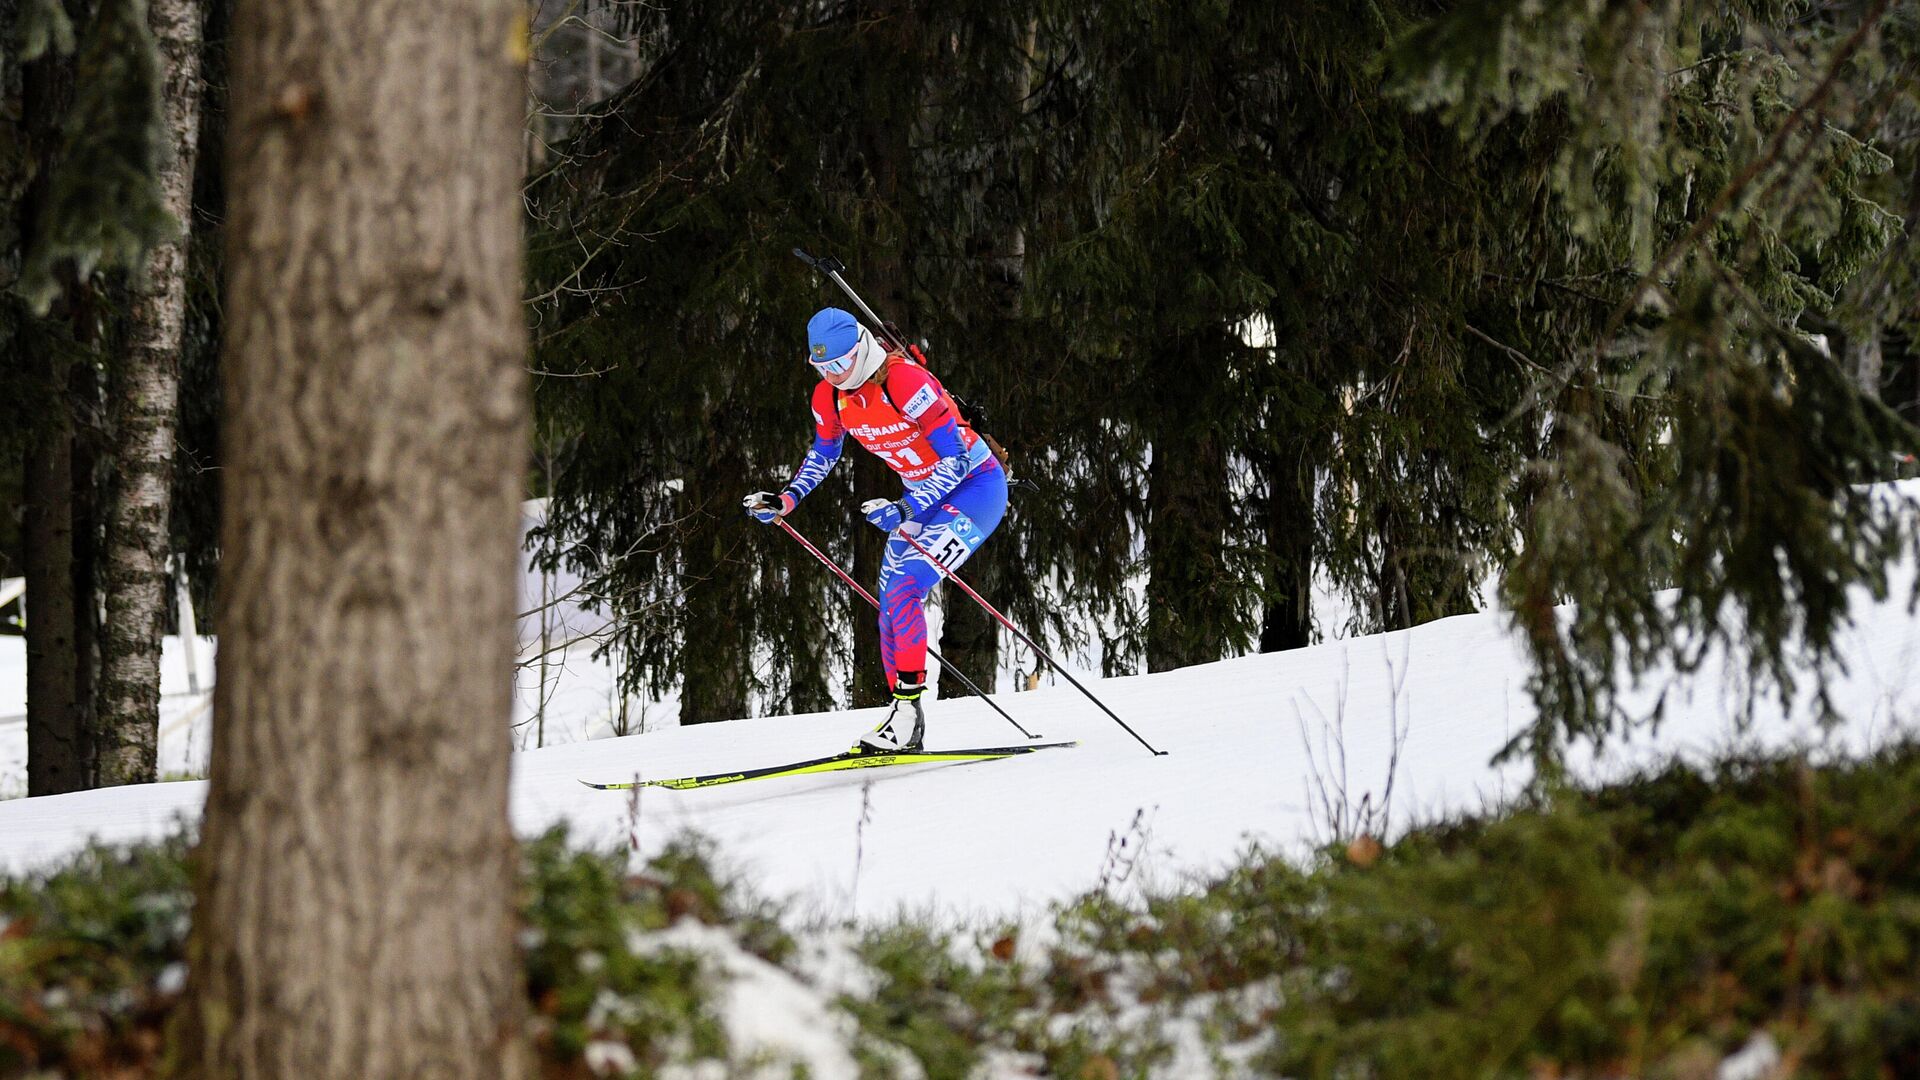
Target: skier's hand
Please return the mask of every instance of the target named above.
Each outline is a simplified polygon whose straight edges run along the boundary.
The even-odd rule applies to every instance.
[[[862,504],[861,510],[867,521],[882,530],[890,533],[899,528],[910,516],[911,510],[904,500],[896,501],[881,499],[874,499]]]
[[[743,507],[750,516],[762,524],[771,524],[777,519],[791,513],[797,504],[793,496],[785,492],[777,493],[762,491],[750,494],[743,499]]]

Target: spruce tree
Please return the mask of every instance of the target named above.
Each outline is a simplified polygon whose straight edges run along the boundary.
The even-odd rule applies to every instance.
[[[568,433],[547,535],[591,540],[565,552],[619,608],[635,682],[654,692],[717,685],[755,693],[757,707],[822,708],[829,662],[855,676],[838,700],[871,703],[884,690],[875,656],[875,614],[783,536],[756,528],[738,510],[744,492],[783,485],[811,436],[806,397],[814,379],[803,360],[804,322],[817,307],[848,304],[787,254],[795,246],[840,255],[869,302],[934,345],[936,371],[964,392],[972,374],[964,350],[941,351],[948,307],[928,297],[918,275],[946,234],[925,224],[926,188],[945,167],[923,140],[942,67],[931,62],[954,29],[920,5],[798,7],[679,5],[650,14],[648,37],[657,44],[644,75],[562,149],[557,166],[535,182],[536,367],[543,425]],[[879,571],[880,536],[852,513],[859,500],[897,491],[897,480],[855,446],[792,522],[870,586]],[[645,455],[659,455],[672,491],[635,490],[621,479]],[[685,720],[727,719],[742,709],[698,692]],[[1003,80],[991,82],[995,109],[1017,111]],[[946,123],[967,123],[964,104],[941,97]],[[643,115],[656,135],[633,138]]]
[[[1858,388],[1877,381],[1896,405],[1911,398],[1912,259],[1894,205],[1913,217],[1911,15],[1883,4],[1826,9],[1808,20],[1783,7],[1606,10],[1560,5],[1543,21],[1518,4],[1293,9],[1255,3],[1078,5],[981,1],[962,5],[661,11],[642,75],[535,186],[543,368],[572,377],[542,382],[543,416],[574,436],[555,526],[589,538],[623,606],[642,672],[660,688],[690,678],[739,679],[744,661],[681,648],[688,615],[660,601],[705,587],[757,647],[755,702],[776,708],[816,678],[848,629],[809,616],[823,602],[864,624],[831,582],[777,544],[702,546],[700,582],[683,578],[683,544],[732,513],[688,430],[739,431],[742,467],[776,487],[803,441],[805,421],[768,403],[799,400],[808,378],[797,366],[759,364],[826,296],[781,258],[786,246],[833,246],[962,393],[983,402],[1026,487],[970,575],[1050,644],[1099,645],[1109,672],[1191,663],[1341,632],[1397,628],[1477,608],[1494,567],[1540,657],[1545,726],[1528,738],[1549,757],[1563,732],[1607,730],[1611,649],[1623,642],[1631,671],[1658,661],[1675,631],[1727,603],[1755,605],[1761,672],[1777,677],[1795,630],[1829,625],[1841,595],[1819,568],[1870,584],[1897,542],[1842,480],[1886,475],[1910,436]],[[1760,470],[1727,440],[1762,417],[1794,427],[1800,446]],[[621,486],[636,455],[666,453],[687,481],[672,503]],[[850,478],[844,472],[797,520],[832,522],[828,548],[845,557]],[[1307,604],[1318,572],[1351,598],[1353,626],[1313,626]],[[982,623],[950,616],[955,651],[984,658]],[[1653,592],[1677,583],[1705,606],[1663,609]],[[642,117],[671,117],[667,135],[635,139]],[[1584,600],[1564,631],[1550,613],[1564,599]],[[1787,577],[1769,586],[1765,550],[1787,559]],[[690,675],[685,664],[733,664],[728,675]],[[635,418],[643,385],[664,414]],[[1837,511],[1842,541],[1814,542]]]
[[[1530,467],[1521,548],[1504,588],[1537,659],[1541,721],[1523,740],[1539,758],[1551,759],[1568,736],[1601,736],[1632,720],[1616,684],[1667,663],[1689,672],[1717,649],[1741,659],[1756,691],[1796,692],[1811,660],[1818,702],[1853,586],[1884,593],[1890,559],[1913,550],[1912,516],[1867,487],[1915,447],[1916,432],[1862,387],[1848,350],[1862,327],[1895,324],[1909,303],[1880,284],[1911,277],[1899,219],[1867,194],[1893,162],[1875,143],[1888,141],[1910,155],[1913,130],[1888,120],[1913,108],[1915,59],[1912,12],[1875,2],[1822,8],[1688,4],[1605,10],[1562,4],[1546,20],[1519,4],[1493,3],[1433,20],[1399,42],[1391,59],[1397,91],[1414,106],[1434,110],[1470,144],[1497,137],[1502,129],[1552,118],[1563,129],[1543,196],[1568,217],[1568,236],[1606,271],[1572,284],[1602,317],[1586,338],[1538,355],[1545,368],[1513,422],[1541,425],[1546,443]]]

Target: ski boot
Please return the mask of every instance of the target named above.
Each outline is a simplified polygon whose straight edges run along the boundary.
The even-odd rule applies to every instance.
[[[887,719],[873,731],[863,736],[855,749],[862,753],[883,754],[918,751],[921,747],[925,728],[924,714],[920,700],[924,689],[924,671],[897,673],[893,694],[893,703]]]

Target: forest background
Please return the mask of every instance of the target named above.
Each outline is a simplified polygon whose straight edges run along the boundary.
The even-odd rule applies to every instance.
[[[1513,748],[1550,764],[1568,739],[1618,730],[1617,677],[1734,643],[1758,686],[1813,693],[1849,586],[1884,588],[1884,566],[1915,540],[1907,526],[1875,515],[1856,485],[1913,473],[1920,394],[1915,229],[1920,226],[1920,16],[1893,3],[1068,4],[971,0],[963,3],[542,3],[527,12],[526,309],[537,417],[525,494],[548,499],[542,557],[578,570],[616,622],[606,645],[636,693],[678,693],[684,723],[874,702],[872,619],[803,553],[742,520],[739,495],[783,482],[808,438],[800,328],[834,294],[787,253],[796,246],[843,257],[868,301],[903,326],[1013,457],[1014,509],[969,578],[1051,646],[1098,649],[1109,672],[1159,670],[1311,643],[1314,574],[1348,594],[1360,633],[1471,611],[1490,578],[1535,652],[1540,721]],[[191,0],[5,0],[0,153],[0,556],[27,584],[33,794],[152,778],[158,647],[173,574],[210,601],[219,576],[221,301],[229,4]],[[862,454],[807,503],[809,531],[865,581],[878,576],[879,534],[842,523],[892,479]],[[955,604],[937,647],[963,671],[986,679],[1001,645],[983,613]]]
[[[873,304],[907,328],[1024,478],[1007,524],[968,575],[1053,645],[1097,648],[1109,670],[1164,669],[1310,642],[1312,582],[1343,589],[1362,631],[1406,627],[1497,599],[1530,650],[1535,715],[1506,749],[1533,759],[1529,794],[1483,833],[1461,821],[1245,870],[1162,906],[1085,909],[1096,952],[1169,958],[1194,988],[1266,985],[1235,1031],[1282,1023],[1273,1070],[1476,1075],[1700,1060],[1695,1039],[1767,1026],[1864,1076],[1913,1071],[1911,748],[1816,772],[1802,759],[1583,793],[1559,768],[1568,745],[1621,731],[1621,681],[1731,654],[1750,696],[1785,693],[1838,721],[1823,692],[1849,603],[1914,553],[1916,513],[1876,497],[1915,466],[1920,17],[1912,4],[1554,0],[1292,4],[1220,0],[520,4],[485,0],[0,0],[0,501],[0,550],[25,584],[30,793],[153,780],[158,656],[171,579],[208,598],[220,648],[209,781],[194,851],[90,853],[67,875],[0,890],[0,1053],[29,1065],[124,1059],[179,1075],[533,1075],[539,1061],[576,1074],[615,984],[669,1007],[632,1012],[630,1066],[718,1050],[690,967],[629,934],[724,910],[697,854],[656,873],[540,842],[529,876],[510,826],[507,721],[515,526],[527,497],[545,499],[542,558],[572,568],[615,620],[606,647],[634,691],[678,694],[684,722],[873,701],[872,620],[800,551],[741,519],[736,499],[782,481],[806,439],[800,327],[832,294],[787,254],[795,246],[843,257]],[[1002,1029],[1041,997],[994,975],[965,1008],[927,996],[980,970],[937,942],[868,956],[891,973],[867,1022],[956,1077],[988,1041],[1010,1037],[1062,1075],[1120,1076],[1116,1058]],[[806,504],[807,529],[871,580],[880,541],[851,511],[890,479],[862,455]],[[983,617],[955,605],[939,649],[977,677],[998,669]],[[1076,1013],[1107,976],[1066,952],[1039,976]]]

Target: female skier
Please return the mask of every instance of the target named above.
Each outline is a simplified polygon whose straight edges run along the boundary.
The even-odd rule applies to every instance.
[[[888,350],[852,314],[831,306],[816,313],[808,324],[809,361],[821,378],[810,396],[815,439],[793,478],[780,493],[756,492],[742,500],[748,513],[764,525],[788,514],[829,474],[839,458],[847,433],[901,476],[906,489],[899,500],[873,499],[860,507],[868,522],[890,534],[878,585],[881,662],[894,698],[887,720],[862,739],[857,749],[883,754],[920,748],[926,723],[920,699],[925,687],[927,631],[923,604],[940,572],[901,536],[911,535],[950,571],[965,562],[997,527],[1006,511],[1008,477],[983,438],[973,431],[941,384],[912,354]]]

